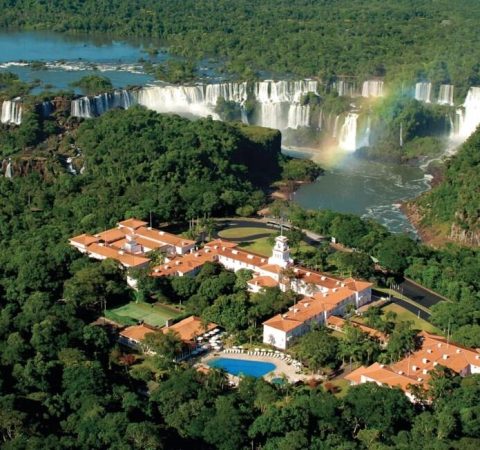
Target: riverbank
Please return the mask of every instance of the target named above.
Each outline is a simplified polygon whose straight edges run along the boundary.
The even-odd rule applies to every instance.
[[[401,204],[400,209],[405,215],[416,231],[418,236],[423,243],[433,247],[437,248],[454,241],[448,237],[450,230],[449,224],[427,225],[423,224],[424,215],[418,203],[420,196],[414,199]]]

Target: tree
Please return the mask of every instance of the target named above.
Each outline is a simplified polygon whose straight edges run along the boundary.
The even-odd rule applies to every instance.
[[[413,323],[409,321],[403,321],[397,323],[391,335],[390,335],[386,350],[391,360],[399,360],[405,355],[415,350],[417,345],[416,338],[416,332],[412,328]]]
[[[322,368],[335,368],[341,363],[338,354],[338,341],[326,327],[320,327],[311,331],[300,338],[298,346],[298,355],[312,370],[317,371]]]
[[[217,298],[212,305],[205,309],[202,314],[202,317],[205,321],[217,323],[223,327],[229,332],[237,331],[245,328],[248,324],[248,301],[245,292],[240,292],[230,295],[223,295]]]
[[[364,253],[356,252],[336,252],[328,257],[328,262],[333,265],[344,275],[351,277],[359,277],[368,279],[374,274],[374,266],[370,256]]]
[[[372,429],[380,431],[385,438],[387,438],[397,433],[401,430],[408,429],[414,414],[414,407],[407,398],[402,390],[379,386],[374,383],[365,383],[350,388],[347,393],[344,400],[344,406],[343,417],[350,425],[355,435],[362,429]],[[366,410],[370,413],[365,414]]]
[[[110,79],[106,77],[97,75],[86,75],[79,80],[72,83],[71,82],[71,86],[78,87],[82,90],[84,94],[89,95],[95,95],[110,91],[113,87],[112,83]]]
[[[342,356],[343,359],[348,361],[350,359],[356,362],[360,362],[364,364],[369,364],[373,362],[380,353],[380,346],[378,342],[370,338],[368,334],[363,332],[362,330],[355,326],[347,323],[343,330],[346,338],[339,341],[339,352]]]
[[[205,441],[215,446],[215,448],[226,450],[235,450],[244,447],[245,441],[245,427],[243,423],[241,412],[235,403],[234,397],[230,396],[228,397],[225,396],[216,398],[215,405],[213,414],[207,422],[204,429],[203,434]],[[228,429],[236,430],[230,433],[224,431]]]
[[[143,348],[153,351],[159,356],[170,361],[174,359],[182,349],[183,345],[182,341],[177,333],[172,330],[168,330],[166,333],[160,332],[154,332],[146,334],[142,344]]]
[[[376,248],[375,252],[380,264],[384,267],[394,272],[400,273],[408,267],[410,258],[413,258],[417,253],[417,244],[407,235],[390,235],[381,242],[379,244]]]
[[[457,329],[452,335],[452,341],[461,345],[468,346],[466,347],[476,348],[480,347],[480,325],[465,325]]]

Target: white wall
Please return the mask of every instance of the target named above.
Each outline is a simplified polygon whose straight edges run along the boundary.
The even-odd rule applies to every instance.
[[[272,345],[280,349],[286,349],[287,343],[287,332],[271,327],[267,325],[263,325],[263,341],[265,344]]]

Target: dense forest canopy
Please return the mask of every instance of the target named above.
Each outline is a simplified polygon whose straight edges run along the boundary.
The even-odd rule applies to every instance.
[[[353,387],[337,396],[333,385],[312,380],[304,385],[277,384],[247,377],[232,389],[224,372],[213,370],[205,373],[172,361],[175,336],[151,341],[169,357],[137,358],[118,345],[116,338],[99,318],[105,305],[117,306],[130,301],[156,301],[160,294],[187,313],[221,325],[243,344],[260,338],[262,321],[293,304],[293,293],[271,288],[251,296],[245,290],[250,271],[229,272],[216,263],[206,264],[196,277],[154,278],[139,273],[139,291],[134,293],[126,284],[126,273],[111,260],[93,261],[71,248],[67,241],[72,235],[109,228],[125,217],[152,218],[155,224],[201,218],[207,224],[212,216],[250,215],[265,204],[270,183],[281,178],[285,184],[314,179],[322,170],[314,164],[280,156],[280,132],[271,129],[219,122],[208,118],[194,121],[137,108],[111,111],[101,117],[83,121],[71,117],[68,96],[55,99],[59,105],[50,117],[43,117],[34,106],[41,98],[27,100],[21,126],[0,125],[0,160],[3,168],[10,161],[13,178],[0,177],[0,446],[8,450],[59,449],[135,449],[394,450],[480,449],[480,374],[462,378],[440,367],[434,371],[430,385],[431,404],[413,405],[401,391],[370,383]],[[187,57],[185,65],[167,67],[169,77],[191,76],[192,62],[208,56],[226,62],[226,70],[247,78],[262,70],[299,76],[319,76],[328,81],[341,74],[452,82],[461,87],[480,83],[480,52],[474,44],[479,36],[480,4],[474,1],[286,0],[198,0],[64,1],[0,0],[0,26],[78,32],[107,32],[122,37],[136,36],[163,40],[172,52]],[[272,203],[272,214],[289,218],[294,225],[328,236],[357,251],[332,253],[329,245],[301,249],[303,234],[298,228],[286,233],[298,259],[310,269],[344,271],[356,277],[372,278],[385,286],[404,274],[450,298],[432,308],[431,323],[450,332],[453,342],[480,348],[480,263],[479,250],[451,245],[437,251],[405,235],[395,235],[374,221],[326,210],[308,212],[298,206]],[[296,353],[311,370],[336,370],[347,360],[366,365],[383,356],[393,359],[415,347],[414,333],[408,322],[395,323],[372,307],[365,316],[367,324],[391,335],[387,348],[352,327],[343,339],[324,328],[314,329],[299,341]],[[454,224],[455,233],[476,233],[478,224],[480,130],[476,132],[448,164],[445,181],[419,201],[428,211],[425,222]],[[381,137],[394,155],[398,124],[422,139],[433,139],[423,129],[437,127],[443,112],[407,100],[402,113],[388,116],[403,99],[394,99],[379,106],[393,124]],[[32,88],[11,74],[0,74],[2,96],[24,95]],[[238,119],[238,110],[227,102],[218,102],[217,112],[226,119]],[[110,87],[93,77],[80,87],[91,93]],[[372,257],[389,273],[375,272]],[[302,100],[310,104],[320,100],[311,94]]]
[[[77,147],[85,164],[85,173],[74,176],[59,168],[55,153],[45,157],[46,172],[34,170],[8,179],[0,176],[0,243],[3,249],[0,257],[0,436],[6,449],[110,448],[141,449],[306,449],[424,449],[434,440],[437,448],[478,448],[479,438],[476,416],[480,394],[478,375],[461,380],[452,374],[433,384],[434,403],[423,410],[412,405],[400,390],[367,385],[351,388],[344,398],[338,398],[325,386],[272,385],[262,380],[244,379],[236,390],[230,387],[224,374],[214,371],[207,375],[181,365],[166,365],[164,360],[152,360],[150,368],[136,363],[131,354],[124,353],[104,328],[90,325],[101,313],[102,301],[112,306],[129,300],[133,294],[126,286],[125,275],[112,261],[93,262],[68,246],[67,239],[74,234],[113,226],[119,219],[134,215],[146,219],[152,210],[155,221],[174,220],[208,214],[232,214],[235,208],[264,202],[260,188],[282,174],[287,180],[301,175],[302,167],[278,159],[279,133],[255,127],[235,126],[206,119],[192,122],[175,116],[164,116],[137,107],[126,111],[116,110],[63,131],[59,149]],[[300,256],[313,267],[330,262],[367,275],[371,262],[367,253],[374,253],[386,267],[402,271],[450,295],[455,301],[435,310],[435,323],[445,328],[447,317],[458,341],[479,346],[477,303],[476,252],[448,250],[439,253],[418,245],[406,236],[391,236],[385,228],[355,216],[327,211],[307,212],[293,207],[290,220],[323,234],[328,233],[365,253],[332,259],[322,250]],[[210,264],[194,279],[185,277],[170,281],[174,300],[184,301],[188,312],[201,314],[206,320],[214,320],[247,339],[258,335],[260,321],[292,303],[288,295],[274,289],[250,298],[244,290],[247,273],[235,275]],[[381,350],[354,332],[350,338],[355,348],[322,331],[302,341],[299,351],[313,368],[322,365],[337,367],[355,349],[355,361],[368,361]],[[27,137],[39,118],[32,115],[24,132]],[[27,156],[12,154],[14,168]],[[306,166],[305,177],[315,168]],[[153,381],[155,388],[145,396]]]
[[[443,234],[467,244],[478,246],[480,242],[480,176],[479,172],[480,158],[480,130],[477,130],[461,147],[457,153],[447,161],[444,180],[436,187],[412,203],[416,204],[419,208],[423,217],[422,225],[446,228]]]
[[[260,2],[253,0],[238,1],[230,0],[167,0],[160,2],[152,0],[122,0],[108,1],[84,0],[37,2],[26,0],[0,0],[0,28],[18,27],[43,30],[110,33],[123,37],[139,37],[162,40],[173,53],[195,60],[210,56],[225,62],[227,69],[242,76],[252,76],[252,69],[301,76],[319,76],[328,80],[332,75],[385,76],[409,80],[426,77],[435,82],[452,82],[459,87],[479,83],[479,51],[474,44],[479,39],[480,4],[471,0],[458,0],[454,2],[446,0],[372,0],[367,3],[362,0],[268,0]]]

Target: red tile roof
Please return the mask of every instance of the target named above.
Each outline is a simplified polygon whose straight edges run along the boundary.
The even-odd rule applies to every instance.
[[[209,323],[205,326],[200,318],[195,316],[190,316],[171,326],[162,328],[161,330],[163,333],[167,333],[171,331],[177,332],[181,340],[186,342],[194,340],[198,336],[202,335],[207,332],[212,330],[218,326],[213,323]]]
[[[140,266],[145,265],[150,261],[150,259],[140,255],[134,255],[108,246],[104,246],[94,243],[88,246],[88,252],[107,258],[115,259],[124,265],[128,267],[136,267]]]
[[[405,391],[408,391],[408,384],[420,384],[427,390],[430,377],[430,372],[438,365],[445,366],[458,373],[468,373],[470,366],[480,367],[480,354],[478,351],[456,345],[447,341],[444,337],[435,335],[425,332],[421,332],[418,336],[421,341],[421,347],[416,351],[399,361],[389,366],[382,366],[375,364],[369,367],[361,367],[346,377],[349,380],[355,383],[360,382],[362,375],[366,376],[380,383],[392,386],[397,385]],[[391,380],[396,379],[395,385]]]
[[[118,223],[119,227],[125,227],[130,228],[134,230],[140,227],[145,226],[149,223],[134,218],[130,218],[130,219],[125,220]]]
[[[69,239],[69,241],[74,243],[79,244],[85,247],[95,242],[98,242],[99,239],[93,236],[87,234],[83,234]]]
[[[143,340],[147,334],[152,333],[159,332],[159,331],[145,324],[136,325],[127,327],[119,333],[120,336],[139,342]]]

